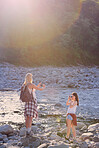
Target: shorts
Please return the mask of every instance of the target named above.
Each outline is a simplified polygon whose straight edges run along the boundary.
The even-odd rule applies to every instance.
[[[71,115],[67,115],[66,119],[74,120],[73,119]]]

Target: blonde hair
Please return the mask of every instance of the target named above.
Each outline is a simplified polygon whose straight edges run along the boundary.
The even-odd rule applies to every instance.
[[[27,73],[25,77],[25,79],[24,84],[27,85],[28,83],[32,83],[33,79],[32,78],[33,75],[31,73]]]

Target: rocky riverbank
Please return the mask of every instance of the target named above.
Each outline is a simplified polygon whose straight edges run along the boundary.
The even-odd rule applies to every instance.
[[[33,137],[25,137],[26,130],[25,127],[20,127],[22,128],[15,130],[12,126],[7,124],[0,126],[0,148],[72,148],[76,147],[81,148],[98,148],[99,146],[99,123],[93,124],[87,127],[83,122],[78,122],[77,129],[76,127],[77,135],[77,141],[73,142],[69,141],[71,142],[66,141],[64,137],[65,137],[66,133],[66,127],[65,125],[61,126],[45,128],[41,124],[33,125],[32,128],[34,135]],[[72,139],[72,135],[71,134],[70,139]]]

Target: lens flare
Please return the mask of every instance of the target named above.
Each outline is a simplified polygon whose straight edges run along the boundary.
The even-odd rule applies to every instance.
[[[30,47],[37,46],[50,41],[54,39],[64,33],[75,21],[79,16],[81,8],[81,0],[61,0],[63,1],[57,0],[8,0],[1,0],[0,3],[0,10],[1,8],[0,17],[0,46],[10,47],[11,48],[25,48]]]

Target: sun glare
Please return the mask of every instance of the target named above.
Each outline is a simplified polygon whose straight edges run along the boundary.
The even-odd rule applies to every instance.
[[[81,5],[81,1],[79,0],[61,0],[63,1],[57,0],[4,0],[0,1],[1,10],[0,15],[0,33],[1,31],[0,37],[3,40],[2,45],[4,45],[8,47],[20,47],[18,48],[38,45],[50,41],[55,38],[62,34],[70,27],[78,17],[80,12]]]

